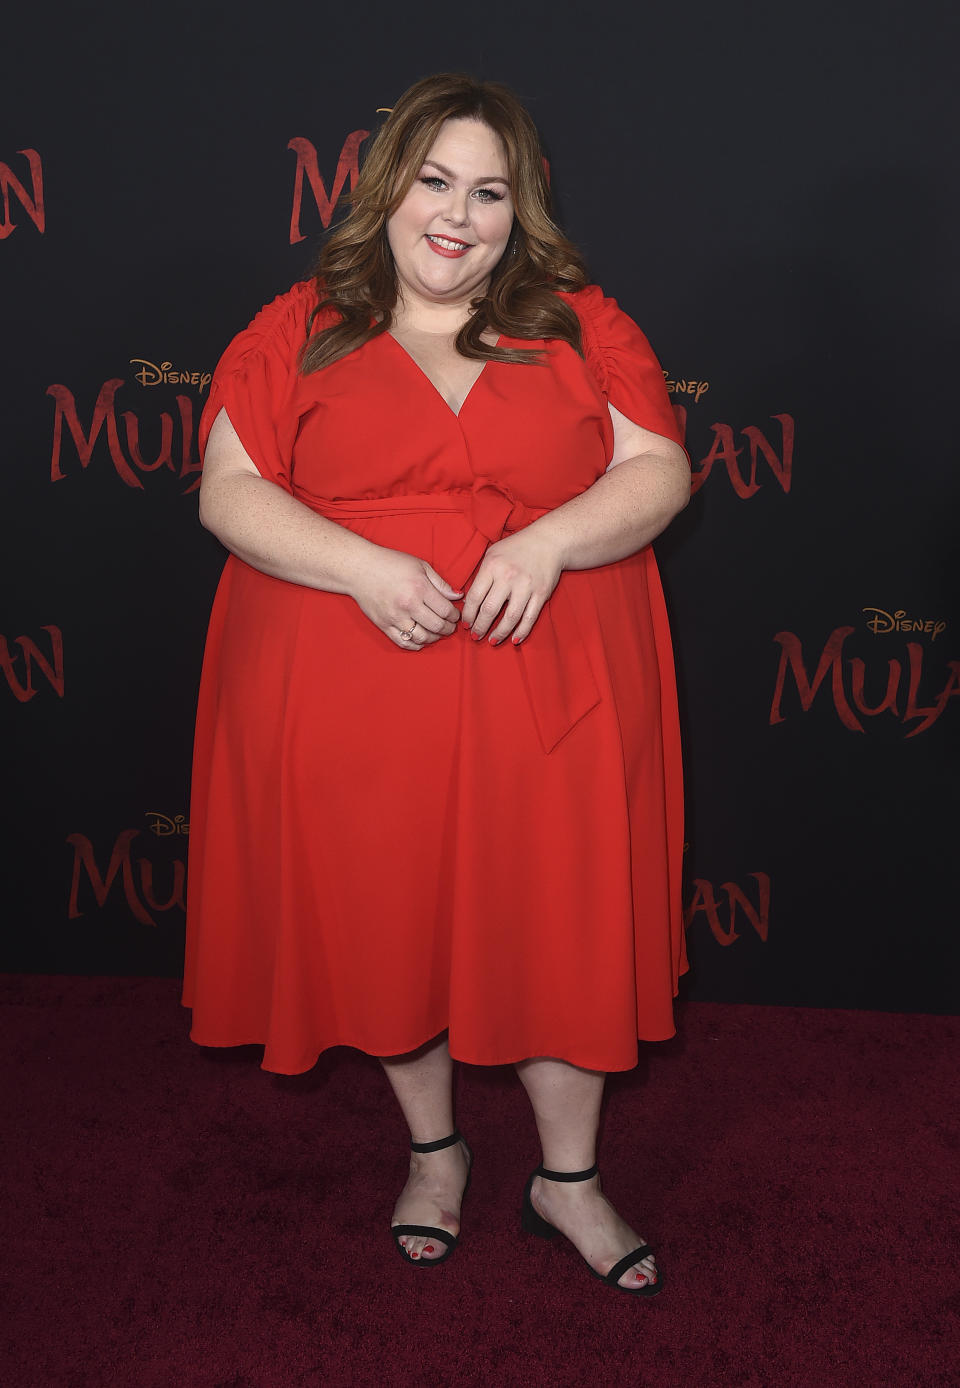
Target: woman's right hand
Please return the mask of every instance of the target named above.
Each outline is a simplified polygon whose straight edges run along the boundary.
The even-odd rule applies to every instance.
[[[446,583],[426,561],[400,551],[377,546],[361,574],[351,582],[350,594],[369,620],[401,649],[416,651],[454,633],[461,614],[450,600],[464,595]],[[413,634],[405,641],[401,633],[407,631]]]

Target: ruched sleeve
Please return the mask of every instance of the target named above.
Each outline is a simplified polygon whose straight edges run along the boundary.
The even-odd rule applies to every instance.
[[[292,399],[298,383],[298,356],[306,337],[306,325],[317,298],[312,282],[303,281],[264,307],[247,327],[232,340],[217,365],[199,427],[199,445],[202,460],[210,430],[221,408],[225,410],[244,448],[262,476],[290,492],[292,488],[291,462],[298,421]]]
[[[575,293],[562,295],[576,312],[581,323],[585,360],[608,403],[637,425],[682,445],[682,438],[667,392],[661,367],[645,335],[631,318],[621,310],[614,299],[605,297],[600,286],[590,285]]]

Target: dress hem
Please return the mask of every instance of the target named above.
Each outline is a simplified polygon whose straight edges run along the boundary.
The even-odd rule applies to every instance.
[[[572,1057],[547,1048],[535,1048],[521,1055],[479,1059],[460,1053],[455,1048],[450,1051],[452,1059],[460,1063],[482,1067],[513,1065],[523,1060],[540,1057],[561,1060],[580,1068],[611,1074],[629,1072],[639,1064],[639,1055],[629,1063],[611,1063]],[[267,1062],[265,1056],[259,1067],[268,1073],[287,1075],[305,1074],[312,1070],[326,1051],[339,1047],[346,1047],[375,1058],[394,1058],[419,1049],[449,1028],[444,1025],[412,1045],[382,1050],[368,1050],[352,1041],[343,1040],[331,1041],[320,1048],[313,1059],[293,1066]],[[197,1045],[212,1049],[228,1049],[247,1045],[266,1046],[262,1038],[249,1036],[226,1041],[202,1040],[191,1030],[189,1039]],[[678,1033],[675,1026],[668,1033],[661,1035],[637,1035],[637,1043],[655,1044],[672,1039]]]

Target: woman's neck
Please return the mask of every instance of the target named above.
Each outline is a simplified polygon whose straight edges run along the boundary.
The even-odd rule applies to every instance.
[[[457,302],[448,303],[431,301],[400,291],[392,315],[392,327],[400,331],[412,331],[438,337],[455,337],[472,315],[471,303],[476,294]]]

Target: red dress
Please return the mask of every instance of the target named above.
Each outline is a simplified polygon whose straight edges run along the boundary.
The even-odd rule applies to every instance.
[[[451,1055],[483,1066],[547,1055],[606,1072],[635,1066],[638,1040],[673,1036],[672,999],[685,964],[681,920],[682,800],[677,704],[670,636],[655,558],[649,547],[629,558],[589,570],[565,572],[525,644],[493,647],[462,630],[414,655],[401,651],[370,623],[352,599],[277,579],[229,556],[213,604],[202,671],[193,768],[184,1003],[194,1009],[191,1037],[205,1046],[265,1043],[264,1068],[284,1074],[306,1071],[326,1047],[343,1044],[380,1056],[409,1052],[448,1027]],[[487,545],[587,489],[605,471],[613,446],[607,402],[647,430],[678,439],[661,372],[642,332],[596,285],[565,297],[581,318],[586,361],[564,342],[502,342],[546,347],[546,365],[487,363],[457,416],[400,344],[386,333],[316,374],[299,376],[295,363],[316,294],[306,281],[274,301],[231,343],[218,366],[201,426],[201,448],[221,406],[261,474],[312,508],[377,543],[424,558],[456,588],[465,589]]]

